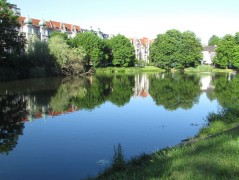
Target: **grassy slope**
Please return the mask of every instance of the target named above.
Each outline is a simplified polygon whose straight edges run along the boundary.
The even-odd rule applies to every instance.
[[[126,170],[122,172],[106,173],[96,179],[133,179],[137,180],[142,179],[185,179],[239,179],[239,165],[238,161],[239,157],[239,127],[235,128],[227,131],[219,135],[209,138],[193,143],[165,150],[155,153],[152,155],[147,155],[143,156],[138,159],[135,159],[128,163],[126,167]]]
[[[230,109],[228,110],[223,110],[217,114],[212,114],[208,117],[210,121],[209,125],[201,130],[197,137],[172,148],[165,149],[150,155],[143,155],[128,162],[123,171],[116,171],[109,168],[98,177],[95,179],[148,179],[198,179],[239,179],[239,120],[238,111],[235,109]]]

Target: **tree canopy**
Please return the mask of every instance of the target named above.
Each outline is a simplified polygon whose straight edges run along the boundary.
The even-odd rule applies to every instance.
[[[94,67],[98,67],[104,65],[107,61],[108,63],[110,55],[108,54],[109,52],[106,42],[102,39],[98,37],[98,36],[91,32],[86,32],[84,33],[80,33],[75,36],[70,42],[71,46],[74,47],[81,47],[85,50],[86,56],[85,55],[86,64],[88,65],[92,64]]]
[[[0,3],[0,59],[2,58],[6,58],[10,53],[15,52],[16,54],[20,54],[24,49],[25,43],[25,38],[21,35],[19,35],[19,30],[18,32],[20,25],[18,20],[18,16],[14,15],[14,12],[11,10],[10,5],[6,0],[1,0]]]
[[[228,68],[234,66],[239,67],[238,65],[239,59],[238,53],[239,48],[238,47],[239,43],[237,43],[236,38],[236,36],[233,36],[229,34],[227,34],[221,39],[216,50],[216,55],[214,59],[214,63],[217,67],[224,68]]]
[[[220,38],[218,36],[214,35],[211,37],[210,38],[208,42],[209,47],[210,46],[214,46],[219,44]]]
[[[122,35],[117,35],[109,40],[110,45],[112,49],[113,59],[112,63],[114,64],[112,65],[124,67],[134,66],[135,62],[135,53],[133,45],[131,44],[129,39]]]
[[[198,66],[202,58],[202,46],[200,41],[193,32],[189,31],[183,32],[182,34],[179,30],[172,29],[163,34],[158,35],[154,42],[153,43],[150,48],[150,62],[154,63],[157,66],[164,69],[169,70],[172,68],[175,68],[180,70],[184,70],[184,68]]]

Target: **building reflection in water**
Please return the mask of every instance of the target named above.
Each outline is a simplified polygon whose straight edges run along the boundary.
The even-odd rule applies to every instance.
[[[134,97],[140,96],[143,97],[147,97],[149,94],[149,79],[147,74],[137,74],[139,75],[135,75],[135,82],[134,93]]]

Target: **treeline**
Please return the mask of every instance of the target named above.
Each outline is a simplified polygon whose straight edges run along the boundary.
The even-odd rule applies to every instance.
[[[209,45],[213,45],[217,46],[216,51],[216,55],[213,61],[215,66],[219,68],[224,68],[222,69],[229,68],[238,69],[239,67],[239,32],[236,32],[234,36],[229,34],[225,35],[224,37],[220,38],[218,36],[214,35],[209,39]]]

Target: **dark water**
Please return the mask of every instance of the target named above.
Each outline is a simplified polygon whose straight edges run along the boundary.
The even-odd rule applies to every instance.
[[[162,148],[180,143],[184,139],[191,137],[197,134],[201,128],[207,124],[205,118],[209,112],[216,111],[221,106],[234,102],[237,96],[233,96],[233,92],[238,94],[238,79],[236,75],[228,74],[205,74],[199,75],[155,74],[150,75],[145,74],[141,75],[121,76],[99,76],[84,78],[76,80],[65,80],[54,78],[4,82],[0,83],[0,179],[80,179],[90,176],[94,176],[105,168],[102,164],[96,163],[101,160],[106,163],[111,161],[113,154],[113,147],[120,143],[123,149],[123,153],[126,159],[145,153],[151,153]],[[224,98],[227,93],[231,93],[230,98]]]

